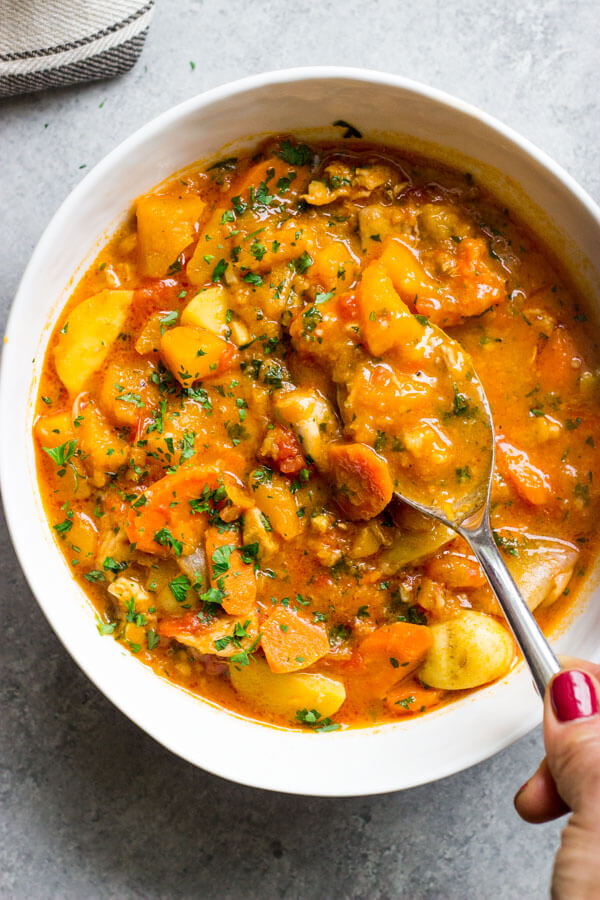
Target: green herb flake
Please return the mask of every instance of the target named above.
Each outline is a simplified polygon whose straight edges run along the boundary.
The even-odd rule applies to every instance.
[[[181,556],[183,548],[182,542],[175,539],[168,528],[162,528],[154,534],[153,538],[155,542],[162,546],[172,549],[177,557]]]
[[[215,282],[222,281],[224,275],[227,269],[229,264],[224,260],[226,259],[221,258],[213,270],[212,277],[212,281]]]
[[[212,556],[212,567],[213,577],[216,578],[226,573],[230,567],[230,557],[232,552],[236,549],[235,545],[223,545],[215,550]]]
[[[154,649],[159,645],[160,641],[160,636],[152,629],[148,629],[147,634],[146,632],[147,647],[150,651]]]
[[[186,600],[187,594],[191,586],[191,581],[185,574],[181,574],[168,583],[169,588],[173,596],[177,603],[182,603]]]
[[[313,260],[306,250],[294,262],[294,266],[296,270],[299,274],[304,274],[313,263]]]
[[[281,150],[279,151],[278,156],[290,165],[297,166],[302,166],[312,164],[313,156],[311,149],[305,144],[300,144],[294,145],[288,140],[282,142]]]
[[[102,571],[96,570],[91,570],[83,576],[89,583],[102,582],[106,580],[104,575]]]
[[[337,723],[335,723],[328,717],[323,718],[317,710],[304,708],[296,711],[296,720],[302,724],[305,725],[319,733],[326,733],[324,732],[339,730],[341,726]]]

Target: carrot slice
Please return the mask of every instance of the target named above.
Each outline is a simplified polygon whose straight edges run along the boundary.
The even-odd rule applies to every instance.
[[[284,673],[306,668],[328,653],[330,649],[328,638],[323,628],[308,621],[304,618],[286,607],[277,605],[264,620],[261,627],[262,634],[261,645],[270,668],[275,673]]]
[[[512,483],[518,494],[525,500],[533,505],[543,505],[551,500],[553,495],[552,487],[548,476],[533,464],[525,451],[519,449],[507,441],[503,435],[497,435],[496,446],[498,463],[502,472]]]
[[[253,563],[245,563],[240,552],[241,538],[238,528],[220,533],[217,527],[210,526],[206,529],[205,540],[206,555],[209,567],[211,586],[225,592],[226,596],[221,601],[222,608],[229,614],[242,616],[250,613],[254,607],[257,593],[256,576]]]
[[[387,462],[365,443],[333,443],[328,450],[328,459],[334,482],[336,500],[345,515],[352,520],[370,519],[379,514],[391,500],[393,492],[393,484]]]
[[[297,165],[293,166],[278,158],[272,156],[267,159],[259,162],[247,170],[239,181],[235,183],[231,192],[238,195],[251,188],[259,188],[262,181],[267,185],[268,192],[272,194],[276,193],[277,185],[280,178],[289,175],[290,170],[297,171],[303,167]]]
[[[339,241],[333,241],[316,253],[310,272],[310,276],[327,290],[336,289],[341,272],[347,284],[354,280],[354,272],[356,265],[352,256],[343,242]]]
[[[543,389],[550,392],[567,392],[575,389],[580,374],[582,370],[582,358],[578,352],[574,341],[564,328],[558,327],[553,332],[543,348],[539,353],[536,362],[536,366]]]
[[[438,704],[447,691],[426,687],[415,678],[403,682],[397,687],[390,691],[385,699],[385,704],[389,712],[395,715],[412,715],[424,712],[425,710]]]
[[[378,628],[362,640],[349,667],[349,674],[366,682],[365,686],[371,694],[380,698],[390,688],[399,681],[404,679],[419,666],[432,644],[431,630],[427,627],[406,622],[398,622]]]
[[[217,467],[201,466],[197,467],[181,467],[174,473],[165,476],[144,491],[145,504],[129,510],[125,528],[128,538],[140,550],[164,557],[171,552],[178,556],[192,551],[198,543],[206,525],[206,515],[194,513],[189,501],[203,497],[203,492],[215,490],[220,482]]]

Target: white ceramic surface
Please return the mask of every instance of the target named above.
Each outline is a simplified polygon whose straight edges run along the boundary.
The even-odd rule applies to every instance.
[[[212,772],[246,784],[295,793],[338,796],[377,793],[405,788],[449,775],[490,756],[530,730],[541,719],[541,705],[522,665],[503,681],[421,719],[368,729],[318,735],[274,729],[240,718],[200,700],[158,678],[110,638],[98,635],[91,606],[70,575],[44,518],[36,481],[32,438],[33,399],[49,332],[73,284],[73,272],[82,273],[136,197],[193,160],[211,158],[230,142],[226,152],[254,143],[257,134],[287,131],[308,136],[340,137],[330,123],[342,117],[360,128],[366,138],[383,140],[448,160],[482,179],[531,226],[542,226],[546,238],[586,292],[592,308],[600,309],[600,211],[571,178],[539,150],[477,109],[441,93],[395,76],[353,69],[316,68],[291,70],[252,77],[205,93],[166,112],[126,140],[87,175],[62,205],[41,238],[22,280],[9,321],[3,356],[0,401],[0,475],[9,528],[23,569],[43,611],[70,653],[92,680],[125,714],[175,753]],[[557,651],[598,659],[600,652],[600,595],[580,607],[556,642]]]

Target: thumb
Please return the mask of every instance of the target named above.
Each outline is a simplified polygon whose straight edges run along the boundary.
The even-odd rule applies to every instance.
[[[573,812],[562,834],[561,845],[556,857],[552,885],[552,898],[596,897],[600,881],[600,784],[600,684],[594,675],[582,670],[571,669],[560,672],[553,680],[545,696],[544,733],[548,768],[554,780],[558,795]]]
[[[560,672],[553,680],[545,698],[544,733],[548,765],[561,798],[580,819],[581,823],[600,831],[600,682],[590,673],[582,670],[571,669]]]

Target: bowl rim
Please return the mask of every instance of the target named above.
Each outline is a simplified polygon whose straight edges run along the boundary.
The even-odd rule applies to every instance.
[[[30,280],[46,250],[55,240],[56,226],[81,197],[100,182],[103,176],[120,158],[127,157],[132,150],[188,114],[247,91],[279,84],[291,84],[301,81],[322,81],[342,79],[400,89],[480,121],[497,136],[509,142],[557,179],[600,226],[600,209],[586,191],[553,159],[529,140],[478,107],[441,90],[399,75],[355,67],[333,66],[310,66],[270,71],[241,78],[204,91],[167,109],[136,130],[105,155],[82,179],[65,198],[44,229],[21,278],[8,316],[0,372],[0,421],[4,421],[9,401],[9,374],[12,354],[6,350],[13,346],[13,337],[23,298],[28,293]],[[82,654],[53,623],[51,604],[39,589],[35,566],[17,532],[16,524],[19,514],[16,495],[9,488],[12,449],[6,427],[0,439],[0,482],[8,529],[15,552],[32,593],[50,625],[69,654],[100,691],[123,713],[157,741],[175,754],[211,773],[249,786],[295,794],[318,796],[363,796],[409,788],[455,774],[497,753],[527,733],[542,720],[541,704],[536,712],[531,711],[513,730],[495,738],[484,747],[477,745],[459,761],[438,765],[433,777],[424,773],[422,777],[394,783],[375,791],[370,788],[312,792],[288,786],[276,780],[270,784],[255,780],[232,770],[232,766],[201,762],[186,748],[180,747],[149,720],[140,715],[121,697],[118,689],[102,683],[102,678],[91,673]],[[321,737],[339,739],[341,735]],[[360,729],[371,733],[378,729]]]

